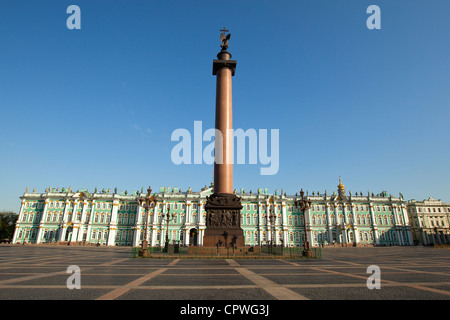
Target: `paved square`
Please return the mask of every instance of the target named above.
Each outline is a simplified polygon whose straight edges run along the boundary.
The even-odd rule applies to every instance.
[[[372,299],[407,300],[450,300],[450,250],[424,247],[326,248],[322,248],[322,259],[260,260],[220,259],[211,260],[177,259],[131,259],[131,248],[117,247],[72,247],[20,245],[0,245],[0,300],[51,300],[55,299],[82,300],[233,300],[334,300],[339,299],[362,300]],[[371,273],[366,273],[369,265],[377,265],[381,271],[381,289],[368,289],[366,283]],[[77,265],[81,271],[81,289],[68,289],[66,282],[71,275],[66,270],[71,265]]]

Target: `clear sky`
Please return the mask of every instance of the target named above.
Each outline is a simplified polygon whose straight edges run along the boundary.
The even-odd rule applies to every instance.
[[[233,122],[235,129],[279,129],[279,172],[275,175],[260,175],[261,165],[234,165],[234,188],[255,192],[257,188],[282,189],[290,195],[303,190],[335,192],[340,175],[347,191],[401,194],[407,199],[422,200],[429,197],[450,201],[450,125],[450,25],[449,20],[450,2],[445,0],[399,0],[235,1],[187,0],[155,1],[133,0],[101,1],[1,0],[0,6],[0,210],[20,210],[20,197],[28,186],[42,192],[48,187],[88,188],[92,192],[95,187],[132,191],[151,186],[156,191],[161,186],[179,187],[184,191],[190,186],[195,192],[212,181],[212,165],[174,165],[171,159],[171,150],[177,143],[170,140],[173,130],[184,128],[193,133],[194,121],[203,121],[203,130],[214,127],[215,97],[215,78],[212,74],[212,62],[219,50],[219,29],[226,27],[231,33],[229,50],[237,61],[236,74],[233,78]],[[381,8],[381,30],[368,30],[366,8],[373,3]],[[77,4],[81,10],[81,30],[69,30],[66,25],[68,5]]]

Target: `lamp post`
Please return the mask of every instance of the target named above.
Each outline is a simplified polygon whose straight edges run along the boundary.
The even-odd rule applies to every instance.
[[[174,214],[170,215],[170,204],[168,204],[167,207],[167,213],[164,215],[163,213],[162,218],[161,224],[165,218],[166,222],[166,229],[165,246],[165,252],[168,253],[169,243],[169,237],[168,232],[169,222],[175,218],[175,216]]]
[[[147,191],[147,195],[143,198],[140,196],[136,198],[137,201],[139,206],[143,207],[145,210],[146,217],[144,233],[144,239],[142,242],[141,250],[139,252],[139,256],[146,257],[148,254],[148,242],[147,238],[148,230],[149,218],[149,214],[150,208],[154,207],[156,203],[156,201],[155,197],[151,195],[151,188],[150,185]]]
[[[274,252],[273,251],[274,233],[274,224],[276,216],[274,214],[273,205],[274,207],[274,202],[273,197],[270,197],[269,201],[270,205],[270,213],[268,217],[269,218],[270,226],[271,241],[270,242],[270,253]]]
[[[294,201],[295,207],[299,209],[299,211],[303,212],[303,219],[305,230],[304,254],[307,256],[311,256],[312,254],[310,247],[310,245],[308,239],[308,235],[306,223],[306,219],[305,215],[306,215],[305,211],[310,208],[311,204],[311,200],[309,200],[304,196],[304,192],[301,188],[300,195],[300,199],[297,199]]]

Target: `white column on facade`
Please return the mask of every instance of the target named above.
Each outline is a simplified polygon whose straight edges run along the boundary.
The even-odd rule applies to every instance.
[[[27,200],[23,199],[22,198],[21,205],[18,217],[17,222],[19,222],[23,220],[23,213],[26,201]]]
[[[66,220],[67,214],[69,207],[70,202],[66,199],[64,202],[65,204],[62,219],[63,220],[59,221],[61,228],[60,232],[58,234],[58,241],[63,241],[65,238],[66,233],[67,229]]]
[[[283,244],[285,247],[289,246],[289,239],[288,235],[287,222],[288,221],[287,216],[287,212],[286,203],[284,202],[283,201],[281,205],[282,223],[282,230],[283,240]]]
[[[330,215],[330,204],[328,203],[326,203],[326,213],[327,223],[328,237],[328,241],[329,243],[333,243],[333,237],[332,233],[333,233],[332,225],[332,221]]]
[[[378,245],[379,243],[379,233],[377,225],[377,222],[375,218],[374,211],[374,206],[372,202],[369,202],[369,211],[372,222],[374,239],[376,244]]]
[[[311,247],[312,246],[316,244],[315,243],[312,231],[311,222],[311,218],[310,216],[311,212],[311,208],[309,208],[305,210],[304,211],[305,226],[307,234],[306,235]]]
[[[273,204],[269,204],[267,208],[267,214],[266,218],[267,224],[267,229],[266,234],[267,244],[270,244],[272,240],[273,223],[271,222],[270,217],[272,213],[270,207],[271,205],[273,209],[275,206],[274,202]]]
[[[256,233],[258,238],[257,239],[257,245],[260,246],[261,246],[261,234],[262,216],[262,205],[260,201],[258,201],[257,206],[257,223],[256,227],[257,233]]]
[[[44,219],[46,218],[44,218],[47,212],[48,205],[49,201],[48,197],[47,199],[45,199],[44,207],[42,212],[41,217],[39,224],[39,227],[36,239],[36,243],[38,244],[42,241],[41,240],[43,229],[44,226],[43,225],[45,220]]]
[[[186,205],[185,222],[185,224],[186,226],[190,225],[191,221],[192,204],[189,200]]]
[[[348,226],[347,228],[348,223],[347,214],[347,204],[343,203],[342,202],[343,210],[343,220],[344,218],[343,224],[342,235],[343,243],[347,244],[349,241],[348,236],[347,238],[347,234]]]
[[[163,204],[160,220],[158,224],[159,226],[160,234],[160,238],[159,243],[162,247],[165,243],[167,220],[166,222],[167,207],[169,205],[170,207],[170,203],[168,200],[167,203],[165,201]]]
[[[405,233],[407,238],[407,242],[406,245],[414,245],[412,233],[411,229],[410,222],[407,212],[407,210],[406,206],[402,205],[401,208],[401,210],[405,225]]]
[[[396,235],[397,240],[397,244],[403,245],[402,242],[402,235],[400,230],[400,223],[398,218],[397,205],[395,205],[389,204],[389,205],[392,209],[393,220],[394,226],[394,231]],[[385,205],[384,203],[383,205]]]
[[[111,217],[109,227],[109,231],[108,235],[107,244],[109,246],[113,246],[115,243],[115,238],[117,230],[117,216],[119,205],[119,200],[115,199],[117,200],[113,200],[112,207]]]
[[[90,242],[91,238],[91,233],[92,223],[94,216],[95,207],[96,203],[96,200],[92,200],[91,205],[91,207],[89,219],[88,221],[85,221],[85,223],[87,226],[87,233],[86,242]]]
[[[183,239],[184,245],[189,246],[189,229],[187,227],[183,227],[182,232],[184,232],[183,237]]]
[[[263,238],[263,234],[267,235],[266,236],[265,238],[266,240],[264,244],[267,245],[268,241],[267,231],[268,227],[268,221],[270,204],[268,201],[268,199],[266,199],[265,203],[265,207],[264,211],[260,211],[263,213],[260,215],[265,214],[265,223],[261,224],[260,231],[259,235],[261,240],[261,244],[263,244],[262,240]],[[261,218],[262,220],[262,217]]]
[[[200,200],[199,203],[197,216],[198,216],[197,222],[198,221],[197,226],[198,224],[198,245],[202,246],[203,244],[203,240],[205,225],[205,220],[203,214],[204,203],[205,204],[204,202]]]
[[[354,237],[354,241],[356,244],[357,246],[360,241],[358,227],[357,222],[355,209],[355,205],[353,203],[351,206],[352,221],[353,223]]]
[[[133,238],[133,246],[139,246],[140,244],[140,238],[142,222],[142,212],[141,207],[138,202],[136,205],[137,209],[136,210],[136,218],[134,227]]]
[[[72,236],[70,240],[70,242],[76,242],[79,229],[79,224],[76,219],[76,215],[78,203],[78,200],[74,200],[73,204],[72,217],[72,225],[73,227],[72,232]]]
[[[270,226],[274,228],[270,230],[274,230],[273,235],[274,239],[273,240],[274,245],[278,245],[278,224],[277,226],[278,216],[277,205],[275,201],[273,204],[273,211],[274,217],[273,224],[274,225]]]
[[[81,241],[82,241],[84,231],[86,227],[84,222],[85,220],[86,215],[86,211],[88,203],[87,200],[85,200],[81,203],[83,203],[82,213],[81,214],[81,218],[79,222],[79,226],[78,239],[76,240]]]
[[[13,244],[16,243],[18,235],[20,231],[18,230],[20,229],[19,224],[22,221],[23,217],[23,212],[25,204],[25,199],[22,199],[21,205],[17,221],[15,227],[15,229],[12,241]]]
[[[160,203],[158,201],[154,206],[153,210],[153,214],[152,215],[150,211],[149,213],[150,217],[149,218],[149,223],[147,236],[147,240],[151,245],[152,246],[156,246],[157,237],[158,225],[160,216],[158,214],[159,207]],[[164,209],[164,202],[161,204],[163,209]]]
[[[139,227],[135,226],[134,228],[133,237],[133,242],[132,247],[133,245],[135,247],[140,246],[140,239],[141,231]]]

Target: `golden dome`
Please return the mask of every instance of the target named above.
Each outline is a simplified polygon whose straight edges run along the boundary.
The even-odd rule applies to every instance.
[[[342,184],[341,179],[340,177],[339,179],[339,185],[337,186],[339,190],[344,190],[345,188],[346,187]]]

